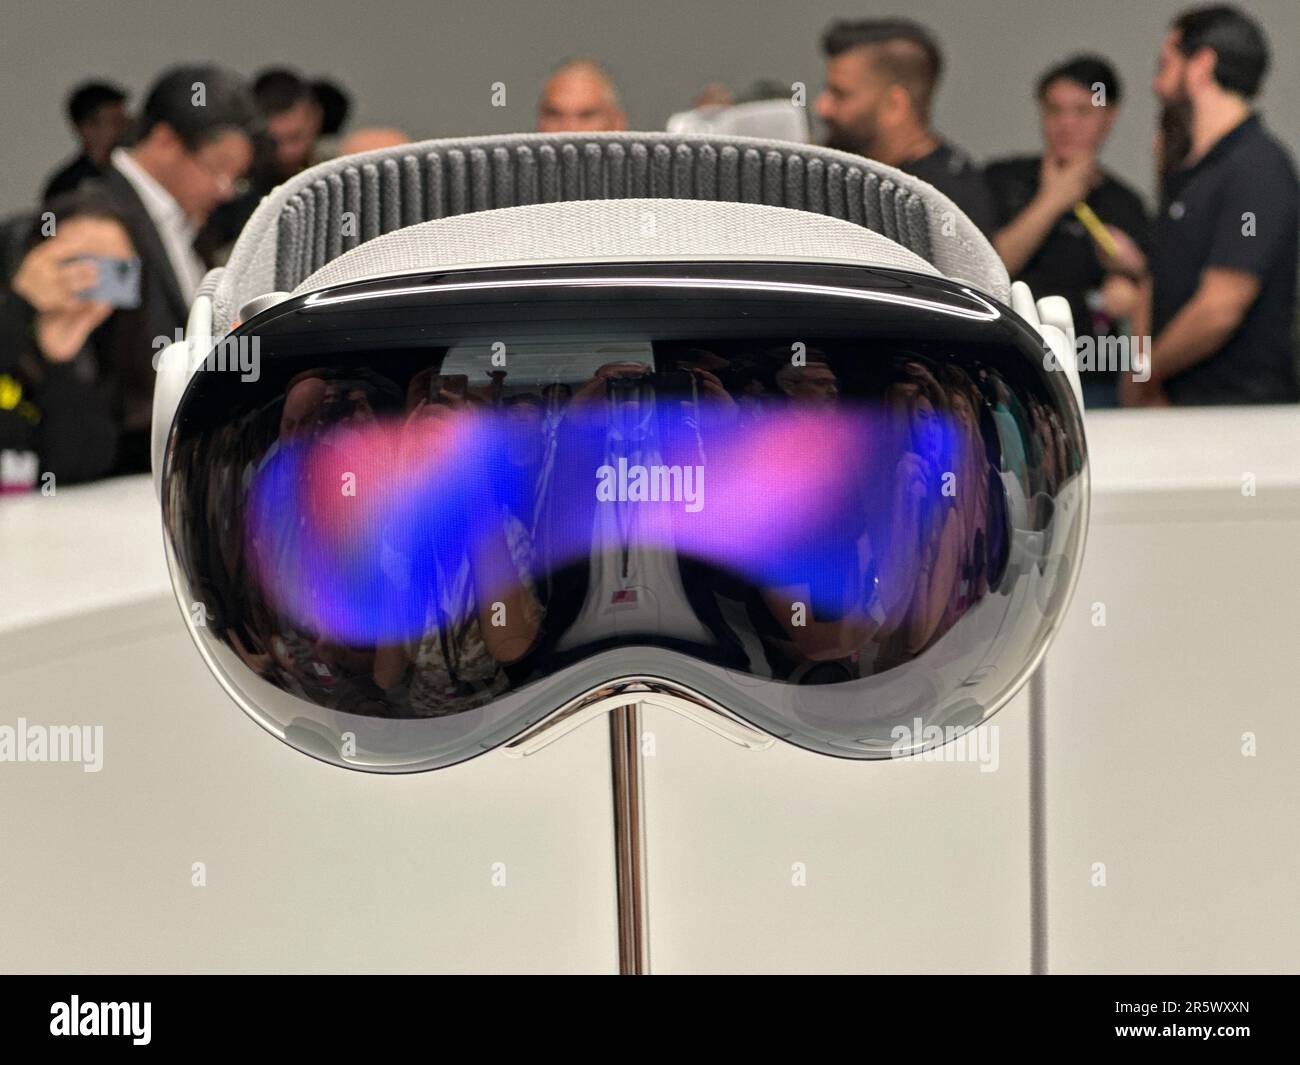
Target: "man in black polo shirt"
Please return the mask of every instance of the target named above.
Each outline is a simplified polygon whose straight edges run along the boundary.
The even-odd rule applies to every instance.
[[[994,200],[998,229],[992,240],[1013,278],[1027,282],[1036,297],[1061,294],[1070,302],[1077,337],[1094,339],[1090,358],[1080,349],[1080,375],[1088,407],[1116,407],[1119,370],[1134,368],[1133,342],[1128,343],[1129,363],[1123,364],[1124,347],[1096,343],[1103,337],[1144,335],[1148,330],[1144,281],[1150,244],[1148,216],[1137,193],[1101,167],[1097,158],[1113,127],[1121,99],[1121,84],[1111,65],[1097,56],[1079,55],[1052,67],[1040,77],[1036,88],[1044,146],[1042,155],[1016,157],[990,163],[984,171]],[[1079,217],[1078,205],[1082,202],[1107,232],[1094,235]],[[1108,365],[1120,354],[1120,366]]]
[[[981,169],[960,149],[938,136],[930,127],[931,104],[942,69],[942,54],[932,34],[917,23],[902,19],[837,21],[824,33],[823,48],[828,60],[826,83],[815,104],[815,112],[828,126],[828,147],[859,154],[914,175],[947,195],[985,235],[993,231],[993,207]]]
[[[1294,402],[1300,399],[1294,347],[1300,193],[1294,161],[1249,108],[1268,67],[1268,45],[1258,24],[1233,7],[1215,6],[1187,11],[1174,22],[1163,45],[1153,88],[1165,103],[1184,107],[1189,115],[1190,151],[1183,164],[1165,174],[1154,247],[1153,364],[1149,383],[1120,382],[1129,403],[1209,404]]]

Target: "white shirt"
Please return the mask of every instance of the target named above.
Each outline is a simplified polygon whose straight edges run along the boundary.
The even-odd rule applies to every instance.
[[[192,301],[207,269],[192,246],[198,230],[169,192],[151,175],[139,165],[125,148],[116,148],[111,155],[111,163],[131,184],[142,202],[161,239],[182,294],[187,304]]]

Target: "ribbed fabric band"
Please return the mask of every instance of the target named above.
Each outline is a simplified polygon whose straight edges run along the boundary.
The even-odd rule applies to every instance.
[[[944,275],[967,280],[991,292],[1006,286],[1006,275],[990,245],[948,198],[918,179],[855,155],[812,146],[738,138],[650,133],[522,134],[429,141],[329,161],[298,175],[265,199],[239,239],[215,294],[214,326],[224,326],[242,301],[270,290],[287,291],[343,253],[375,237],[420,222],[491,209],[536,203],[615,198],[662,198],[768,204],[844,219],[880,234],[929,261]]]

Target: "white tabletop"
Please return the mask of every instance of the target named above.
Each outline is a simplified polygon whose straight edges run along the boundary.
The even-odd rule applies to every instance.
[[[1094,495],[1158,491],[1230,488],[1239,490],[1244,474],[1253,474],[1257,486],[1293,486],[1300,482],[1300,405],[1281,406],[1172,408],[1148,411],[1110,410],[1089,413],[1085,420]]]
[[[58,489],[48,497],[36,492],[0,496],[0,632],[172,593],[162,547],[160,513],[150,476],[138,476]]]

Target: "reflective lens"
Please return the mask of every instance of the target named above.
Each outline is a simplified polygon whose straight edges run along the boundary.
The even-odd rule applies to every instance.
[[[766,730],[812,750],[858,758],[910,752],[984,718],[1013,690],[1044,647],[1074,580],[1087,504],[1082,428],[1062,374],[1051,371],[1036,335],[988,300],[941,280],[843,266],[622,265],[490,271],[365,283],[297,299],[245,325],[224,346],[244,357],[216,358],[191,382],[172,433],[164,508],[177,585],[201,648],[234,695],[262,723],[303,750],[345,765],[394,770],[438,768],[495,746],[594,686],[629,675],[654,676],[709,697]]]

